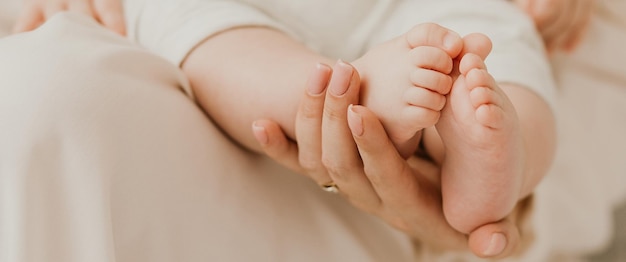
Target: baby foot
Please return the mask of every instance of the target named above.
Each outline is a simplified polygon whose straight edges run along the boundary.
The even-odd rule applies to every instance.
[[[377,114],[389,136],[401,155],[406,158],[415,152],[421,138],[420,131],[426,127],[433,126],[439,119],[440,113],[446,102],[445,95],[449,92],[453,82],[449,75],[453,68],[453,60],[460,52],[462,48],[462,39],[454,32],[435,24],[422,24],[416,26],[403,35],[373,48],[362,57],[353,63],[362,78],[361,102]]]
[[[459,65],[460,74],[454,83],[448,98],[448,103],[442,111],[442,116],[436,127],[445,147],[445,157],[442,164],[442,190],[444,214],[451,226],[463,233],[469,233],[481,225],[500,220],[509,214],[517,202],[522,181],[523,163],[523,146],[518,118],[514,106],[487,70],[482,58],[476,54],[468,53],[461,58]],[[487,56],[491,45],[489,39],[485,37],[466,38],[465,49],[473,49]]]

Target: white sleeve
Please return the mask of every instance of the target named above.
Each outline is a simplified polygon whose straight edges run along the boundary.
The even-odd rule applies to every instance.
[[[125,0],[124,4],[128,34],[129,38],[144,47],[177,65],[181,64],[191,50],[204,40],[218,33],[232,28],[246,26],[259,26],[270,27],[287,32],[288,30],[259,10],[247,5],[233,1],[223,0]]]

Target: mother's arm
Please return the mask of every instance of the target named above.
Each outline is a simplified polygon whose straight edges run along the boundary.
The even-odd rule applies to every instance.
[[[253,126],[253,133],[266,153],[280,163],[312,178],[320,185],[330,182],[336,183],[342,195],[358,208],[375,215],[421,242],[433,248],[447,250],[471,250],[476,256],[494,258],[511,256],[518,251],[521,243],[517,220],[523,210],[523,203],[509,216],[500,222],[483,226],[466,236],[452,229],[447,223],[442,213],[440,186],[438,181],[439,169],[424,159],[416,158],[406,161],[398,155],[397,151],[388,138],[379,120],[367,108],[351,104],[358,102],[359,76],[355,69],[345,63],[337,63],[332,70],[327,66],[319,65],[308,81],[307,91],[300,106],[296,122],[297,144],[289,141],[276,123],[268,120],[257,120]],[[345,93],[335,92],[347,89]]]

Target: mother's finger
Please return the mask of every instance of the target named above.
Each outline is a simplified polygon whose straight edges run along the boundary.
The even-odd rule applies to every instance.
[[[94,8],[97,15],[98,20],[106,27],[122,35],[126,35],[126,28],[124,16],[123,8],[122,4],[120,0],[94,0]]]
[[[13,33],[19,33],[27,31],[33,30],[38,27],[45,22],[45,17],[43,11],[39,6],[31,4],[26,4],[21,12],[13,29]]]
[[[368,211],[372,211],[377,208],[380,201],[369,181],[363,173],[362,164],[347,123],[347,109],[350,104],[357,103],[359,97],[360,79],[355,68],[346,62],[339,61],[334,67],[334,71],[328,87],[324,105],[322,125],[322,161],[332,179],[339,187],[341,192],[355,205]]]
[[[348,115],[348,122],[359,151],[362,158],[366,175],[379,196],[385,209],[392,217],[386,219],[395,226],[432,245],[443,248],[464,248],[467,244],[465,236],[451,228],[445,220],[441,206],[441,194],[437,186],[432,184],[420,174],[414,173],[410,166],[399,154],[387,136],[383,126],[373,113],[363,106],[351,106]],[[433,240],[432,236],[439,236]]]
[[[387,204],[398,210],[404,210],[409,207],[413,208],[418,203],[422,201],[415,201],[425,196],[424,195],[418,181],[411,171],[407,163],[400,155],[392,143],[387,137],[386,133],[382,125],[371,111],[362,106],[350,106],[348,113],[348,123],[362,159],[366,176],[381,199]]]
[[[495,223],[484,225],[482,226],[472,232],[469,237],[469,246],[473,253],[478,256],[484,258],[501,258],[509,256],[516,252],[519,246],[520,236],[518,228],[509,218]]]
[[[593,7],[594,1],[590,0],[576,0],[576,13],[574,14],[575,18],[568,35],[563,39],[562,47],[567,51],[572,51],[579,44],[586,32],[593,13]]]
[[[52,17],[58,13],[65,11],[67,8],[67,4],[61,1],[51,0],[52,1],[47,1],[46,4],[44,11],[44,15],[46,20],[48,20]]]
[[[296,118],[295,129],[295,134],[299,150],[299,163],[305,173],[320,185],[328,183],[331,179],[321,161],[322,157],[322,120],[326,89],[331,77],[332,69],[326,64],[318,64],[306,83],[306,92],[300,103]]]
[[[87,1],[71,1],[68,5],[68,10],[73,12],[85,14],[86,15],[93,18],[95,15],[91,5],[91,2]]]
[[[296,144],[288,139],[281,128],[276,122],[269,120],[258,120],[253,123],[252,128],[253,134],[259,144],[264,153],[280,164],[298,173],[306,174],[299,164],[298,155],[298,148]]]
[[[405,171],[407,164],[398,152],[387,136],[382,125],[371,116],[371,112],[364,107],[360,106],[350,106],[348,113],[348,121],[349,127],[353,135],[362,159],[366,175],[382,199],[395,199],[412,203],[414,199],[408,196],[418,193],[418,186],[415,180],[405,176]],[[364,116],[368,121],[364,121]],[[402,188],[397,188],[398,184]]]
[[[299,173],[309,176],[320,185],[331,180],[321,162],[321,129],[322,115],[324,104],[324,94],[331,75],[332,70],[329,66],[319,63],[314,69],[307,80],[305,88],[306,90],[305,94],[301,101],[296,118],[295,125],[297,144],[287,138],[280,126],[276,122],[269,120],[258,120],[253,123],[252,127],[253,135],[265,153],[279,163]]]
[[[469,238],[469,246],[473,253],[480,257],[494,259],[503,258],[513,256],[524,251],[527,248],[528,240],[533,237],[529,235],[522,235],[522,232],[528,232],[526,222],[529,218],[529,213],[532,203],[532,197],[527,197],[518,203],[516,207],[512,213],[504,219],[500,221],[482,226],[470,233]],[[526,238],[526,242],[521,240]]]

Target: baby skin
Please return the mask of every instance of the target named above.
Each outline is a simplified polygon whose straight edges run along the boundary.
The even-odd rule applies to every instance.
[[[403,35],[382,44],[371,49],[362,57],[353,62],[361,77],[361,102],[375,112],[385,127],[390,138],[402,157],[407,158],[414,153],[421,140],[421,132],[424,128],[434,126],[438,121],[446,102],[446,96],[450,91],[452,84],[453,59],[459,55],[463,47],[463,41],[458,34],[435,24],[419,24]]]
[[[435,136],[428,136],[423,139],[436,139],[440,142],[423,142],[429,145],[436,145],[440,148],[427,148],[430,154],[444,154],[433,158],[441,159],[443,208],[446,219],[452,227],[463,233],[468,233],[485,224],[498,221],[510,213],[519,199],[523,175],[523,145],[519,123],[514,106],[487,70],[483,61],[491,50],[491,42],[485,35],[473,34],[461,39],[456,33],[435,24],[423,24],[415,27],[404,35],[374,48],[361,58],[353,63],[362,77],[362,103],[376,113],[398,151],[405,158],[414,153],[422,138],[422,130],[435,126]]]

